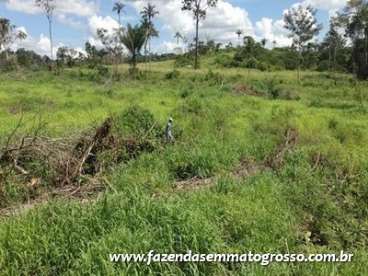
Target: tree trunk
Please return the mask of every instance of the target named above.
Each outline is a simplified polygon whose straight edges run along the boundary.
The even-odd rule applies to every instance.
[[[336,86],[337,84],[337,75],[336,71],[337,55],[337,45],[334,45],[333,61],[333,77],[335,84]]]
[[[132,56],[132,66],[135,71],[136,68],[136,56],[134,53]]]
[[[301,78],[301,66],[302,54],[301,50],[299,50],[298,57],[298,62],[297,75],[298,81],[300,84]]]
[[[336,44],[334,48],[333,63],[333,70],[336,71],[337,56],[337,47]]]
[[[51,61],[54,57],[53,52],[53,43],[52,28],[52,21],[50,17],[49,20],[49,33],[50,43],[50,47],[51,57],[50,55]]]
[[[368,27],[365,31],[365,66],[368,66]]]
[[[199,68],[198,63],[198,54],[199,38],[199,15],[197,15],[196,18],[196,31],[195,52],[195,64],[194,69],[198,69]]]
[[[148,56],[149,66],[149,70],[151,70],[151,40],[149,37],[148,42],[148,52],[149,58]]]

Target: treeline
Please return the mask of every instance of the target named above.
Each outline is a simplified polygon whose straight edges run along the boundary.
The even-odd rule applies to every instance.
[[[87,42],[83,54],[71,48],[63,47],[57,50],[56,59],[39,56],[33,52],[22,49],[13,52],[8,48],[16,39],[23,39],[27,36],[18,30],[6,19],[0,18],[0,50],[4,50],[0,56],[0,68],[11,69],[19,65],[27,67],[48,66],[49,68],[56,64],[58,68],[66,66],[85,65],[92,67],[103,65],[113,65],[113,72],[117,73],[117,66],[123,62],[128,62],[132,65],[130,71],[135,72],[139,69],[135,66],[139,62],[148,62],[168,59],[176,57],[175,66],[192,66],[196,70],[200,65],[200,56],[210,53],[216,53],[214,64],[225,67],[235,67],[250,68],[262,70],[297,70],[299,79],[301,69],[347,72],[355,74],[359,79],[368,79],[368,0],[350,0],[342,11],[335,16],[331,18],[329,29],[322,42],[316,42],[316,38],[323,26],[317,22],[316,10],[309,6],[298,5],[293,7],[284,13],[284,27],[288,32],[291,43],[290,47],[279,47],[276,41],[268,41],[264,39],[258,42],[250,36],[242,36],[242,30],[234,31],[239,39],[238,46],[234,47],[230,42],[225,46],[212,40],[206,42],[200,41],[200,22],[206,19],[207,9],[215,7],[218,1],[214,0],[201,1],[193,0],[183,0],[181,9],[185,12],[192,12],[196,27],[194,38],[191,42],[178,32],[174,36],[179,43],[180,38],[186,45],[187,52],[182,55],[166,54],[162,55],[152,54],[151,47],[151,40],[160,35],[154,24],[154,19],[159,13],[155,6],[149,3],[140,12],[141,20],[137,25],[122,26],[120,16],[126,6],[120,1],[115,2],[112,10],[117,13],[120,27],[110,32],[104,29],[98,29],[97,35],[104,48],[99,49]],[[43,8],[48,19],[52,17],[56,7],[54,0],[35,0]],[[51,26],[53,20],[49,20],[51,48],[50,53],[53,58],[53,48]]]
[[[316,10],[309,6],[305,8],[301,5],[292,8],[284,14],[284,26],[288,33],[293,45],[286,47],[278,47],[276,41],[268,41],[264,39],[258,42],[251,36],[242,36],[243,32],[239,29],[235,32],[239,38],[239,45],[235,47],[230,43],[224,46],[213,41],[201,42],[190,44],[188,53],[176,59],[176,66],[185,66],[193,64],[193,60],[196,55],[205,55],[209,53],[215,53],[214,64],[225,67],[238,67],[265,70],[298,70],[303,69],[325,71],[335,71],[355,73],[359,79],[368,79],[368,0],[355,0],[348,2],[343,11],[330,19],[329,29],[322,42],[314,42],[323,26],[317,23]],[[266,45],[273,45],[267,48]]]
[[[90,44],[89,42],[86,42],[84,50],[87,54],[81,52],[69,47],[59,47],[56,54],[56,60],[52,60],[46,55],[40,55],[33,51],[22,48],[13,51],[9,49],[0,53],[0,71],[10,71],[17,70],[17,68],[22,68],[34,70],[45,70],[52,66],[67,68],[71,68],[77,66],[85,66],[92,69],[97,67],[99,65],[103,65],[107,66],[112,64],[112,60],[115,56],[112,57],[106,49],[98,49]],[[173,53],[157,54],[156,53],[151,55],[151,61],[157,61],[172,60],[177,56]],[[146,57],[140,54],[137,58],[138,63],[146,61]]]
[[[211,41],[205,42],[201,41],[199,44],[199,53],[203,56],[213,56],[213,60],[212,64],[218,66],[228,68],[236,67],[237,68],[246,68],[257,69],[263,71],[292,70],[297,70],[299,63],[299,56],[295,49],[291,47],[275,47],[271,49],[265,46],[264,41],[257,42],[253,37],[244,37],[244,43],[240,46],[235,46],[228,44],[224,47]],[[307,70],[328,71],[353,72],[354,67],[353,56],[353,48],[349,46],[342,47],[337,50],[332,52],[329,46],[325,41],[321,43],[309,43],[304,49],[300,63],[301,68]],[[175,64],[179,67],[188,66],[193,64],[194,48],[190,48],[189,52],[181,56],[177,56]]]

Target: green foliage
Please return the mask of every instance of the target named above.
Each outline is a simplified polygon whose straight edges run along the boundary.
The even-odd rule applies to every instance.
[[[153,114],[149,110],[142,108],[138,106],[132,106],[117,116],[116,126],[118,131],[124,136],[128,137],[130,136],[138,138],[142,137],[147,134],[150,129],[156,125],[156,123]]]
[[[193,64],[193,60],[192,56],[191,56],[187,54],[183,54],[185,55],[180,55],[176,57],[175,62],[175,67],[179,68],[181,67],[185,67],[192,66]]]
[[[141,51],[146,41],[147,37],[146,31],[144,27],[145,26],[140,25],[132,26],[128,24],[127,28],[120,37],[121,42],[128,50],[130,54],[131,62],[133,68],[135,69],[137,62],[137,58]]]
[[[169,72],[165,75],[165,78],[169,80],[174,80],[179,78],[180,76],[180,71],[179,71],[175,69],[173,71]]]

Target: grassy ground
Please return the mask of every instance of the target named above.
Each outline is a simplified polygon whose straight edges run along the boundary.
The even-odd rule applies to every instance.
[[[150,111],[161,126],[172,116],[176,127],[174,134],[181,133],[175,144],[166,146],[115,167],[108,176],[112,187],[96,202],[83,203],[73,200],[53,200],[22,214],[0,219],[0,274],[8,275],[107,274],[227,275],[366,275],[368,217],[366,205],[368,197],[368,148],[367,83],[356,83],[350,76],[339,75],[336,82],[324,73],[305,72],[302,84],[296,83],[295,72],[267,73],[243,70],[201,70],[195,73],[187,68],[172,73],[172,63],[151,64],[151,73],[135,80],[124,77],[118,82],[99,81],[87,70],[67,70],[58,76],[43,72],[24,73],[0,76],[0,133],[2,137],[8,135],[24,113],[24,129],[31,128],[35,117],[47,123],[45,134],[56,137],[79,131],[102,121],[109,115],[122,112],[130,106],[137,105]],[[189,249],[198,253],[220,252],[284,252],[303,253],[348,251],[356,254],[351,264],[275,264],[265,267],[255,264],[155,264],[148,266],[141,264],[112,264],[107,257],[109,253],[145,253],[152,249],[165,253],[183,253]],[[17,194],[17,189],[10,183],[1,187],[2,197],[14,204],[22,200]],[[293,129],[295,136],[292,148],[285,145],[285,133]]]

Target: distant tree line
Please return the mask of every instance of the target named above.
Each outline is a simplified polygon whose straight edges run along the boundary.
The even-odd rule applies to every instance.
[[[115,2],[112,10],[118,15],[119,27],[112,31],[100,29],[96,32],[103,45],[102,50],[86,41],[84,54],[67,47],[58,48],[55,62],[53,58],[52,25],[53,14],[57,11],[53,0],[35,0],[36,4],[44,11],[49,23],[50,42],[50,58],[46,56],[42,57],[32,51],[21,49],[14,51],[10,50],[10,46],[14,41],[25,39],[26,34],[18,30],[8,19],[0,18],[0,67],[10,69],[20,66],[29,67],[41,67],[55,64],[59,67],[83,65],[93,68],[103,65],[112,64],[115,72],[124,59],[131,64],[131,70],[135,71],[138,62],[146,62],[176,58],[175,66],[191,66],[195,69],[200,68],[200,56],[214,54],[214,65],[225,67],[233,67],[252,68],[262,70],[297,70],[299,80],[301,70],[314,70],[336,72],[351,72],[361,79],[368,79],[368,0],[350,0],[342,11],[330,19],[329,29],[322,41],[317,43],[316,38],[322,27],[316,20],[316,10],[309,6],[295,6],[284,13],[284,27],[288,31],[292,45],[285,47],[278,46],[276,41],[256,40],[239,29],[234,31],[239,41],[234,45],[230,42],[224,44],[218,43],[213,40],[201,41],[199,35],[200,21],[206,18],[207,10],[216,6],[218,1],[212,0],[182,0],[182,10],[191,12],[196,25],[194,40],[190,41],[183,35],[177,32],[174,37],[179,45],[180,40],[187,45],[185,54],[152,54],[151,47],[151,40],[159,35],[154,24],[154,18],[159,14],[155,6],[148,2],[141,12],[141,22],[135,25],[128,24],[123,27],[121,15],[124,14],[125,5],[119,1]]]

